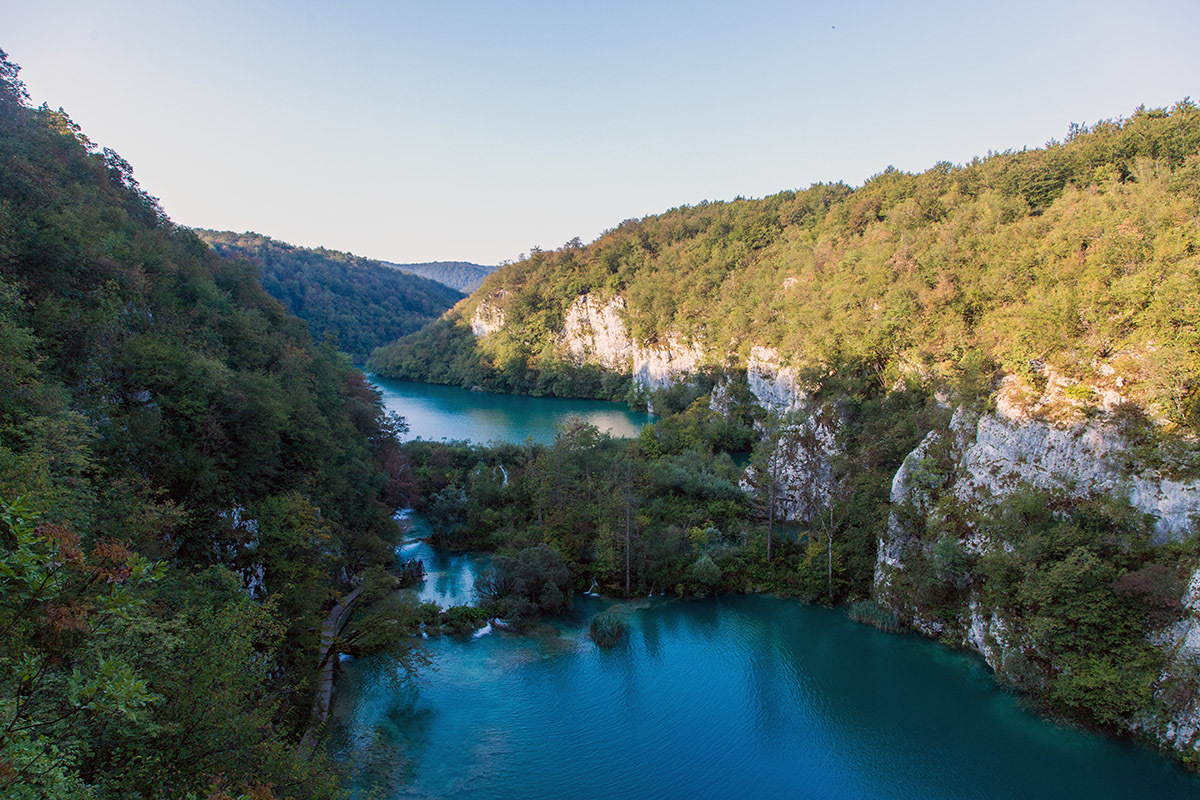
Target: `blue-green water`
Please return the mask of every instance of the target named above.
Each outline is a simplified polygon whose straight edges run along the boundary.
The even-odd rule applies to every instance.
[[[578,417],[617,437],[633,437],[651,417],[647,414],[631,411],[627,406],[612,402],[471,392],[462,388],[388,379],[371,376],[372,382],[380,389],[385,407],[405,417],[409,426],[408,438],[434,440],[467,440],[482,444],[490,442],[522,442],[529,438],[538,443],[553,444],[557,427],[571,417]]]
[[[1146,748],[1055,725],[1022,709],[1014,697],[1000,690],[980,659],[915,636],[887,634],[851,621],[841,612],[768,597],[729,597],[690,601],[656,598],[618,607],[629,615],[627,635],[613,650],[600,650],[586,637],[587,621],[610,602],[577,594],[575,616],[529,638],[497,630],[471,639],[439,638],[426,642],[437,665],[417,686],[400,684],[374,660],[344,661],[335,696],[332,751],[355,767],[357,796],[463,798],[777,798],[1157,798],[1200,797],[1200,781]],[[439,554],[414,541],[405,552],[436,567],[422,594],[443,603],[470,600],[477,563],[470,556]]]

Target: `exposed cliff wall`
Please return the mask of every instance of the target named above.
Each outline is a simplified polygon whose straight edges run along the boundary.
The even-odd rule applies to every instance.
[[[633,353],[633,377],[639,385],[651,390],[667,388],[675,382],[693,375],[705,365],[705,354],[697,343],[689,342],[682,337],[672,335],[656,343],[636,346]]]
[[[1096,720],[1103,724],[1134,730],[1167,747],[1200,752],[1200,682],[1200,574],[1194,555],[1134,555],[1195,534],[1200,516],[1200,480],[1179,478],[1139,463],[1132,445],[1103,405],[1093,406],[1089,417],[1064,407],[1061,389],[1052,375],[1040,397],[1011,377],[1000,386],[993,409],[984,413],[957,410],[947,428],[930,432],[896,472],[891,493],[893,512],[879,544],[875,578],[876,598],[917,629],[978,651],[999,674],[1036,696],[1070,708],[1071,690],[1084,697],[1084,690],[1067,685],[1087,663],[1090,668],[1107,655],[1089,656],[1082,646],[1063,644],[1062,631],[1033,616],[1052,606],[1106,602],[1131,617],[1099,620],[1092,635],[1106,635],[1137,616],[1128,609],[1145,607],[1147,593],[1157,591],[1157,609],[1168,616],[1146,615],[1129,635],[1131,652],[1142,652],[1144,664],[1158,664],[1140,687],[1124,685],[1131,697],[1140,689],[1146,696]],[[1039,534],[1022,530],[1025,508],[1010,509],[1004,504],[1030,491],[1051,509],[1041,509],[1048,521],[1061,527]],[[997,597],[998,557],[1021,567],[1012,598]],[[1095,517],[1104,502],[1116,509],[1111,531],[1102,522],[1087,533],[1086,514]],[[1162,597],[1174,574],[1191,573],[1182,596]],[[1074,625],[1067,616],[1053,624]],[[1144,540],[1128,532],[1145,530]],[[1044,554],[1060,545],[1062,553]],[[1122,519],[1119,507],[1131,509]]]
[[[798,410],[810,396],[801,387],[795,370],[783,364],[781,354],[773,348],[752,346],[747,363],[747,379],[750,390],[764,409],[779,414],[783,414]]]
[[[481,338],[503,329],[506,321],[506,315],[501,303],[506,293],[502,289],[491,297],[480,301],[470,321],[470,328],[475,337]]]
[[[836,436],[840,421],[832,408],[808,404],[795,408],[780,424],[763,430],[763,439],[774,439],[774,447],[763,469],[768,474],[759,474],[754,466],[748,467],[740,484],[748,493],[767,480],[773,480],[778,487],[776,511],[778,518],[790,521],[811,521],[828,506],[834,488],[833,460],[839,452]]]
[[[1084,421],[1052,422],[1032,416],[1027,406],[1020,403],[1022,388],[1017,380],[1009,376],[996,394],[995,412],[981,415],[972,426],[969,415],[960,413],[951,426],[960,458],[953,492],[963,503],[981,503],[1002,496],[1018,485],[1053,490],[1075,496],[1102,494],[1127,498],[1134,508],[1155,518],[1155,533],[1157,542],[1182,538],[1193,530],[1195,519],[1200,513],[1200,480],[1179,480],[1134,463],[1130,456],[1131,446],[1109,414]],[[1042,398],[1056,394],[1051,386]]]
[[[1200,664],[1200,567],[1191,576],[1186,592],[1182,599],[1184,611],[1182,619],[1155,636],[1153,643],[1167,655],[1167,662],[1155,687],[1156,698],[1171,710],[1167,715],[1145,720],[1144,729],[1153,738],[1165,745],[1181,751],[1189,750],[1200,752],[1200,693],[1197,689],[1197,669]]]
[[[594,363],[617,372],[626,373],[631,372],[632,360],[635,347],[624,322],[626,307],[623,298],[616,296],[604,303],[590,295],[583,295],[576,299],[567,310],[559,340],[562,347],[575,364]]]
[[[669,335],[655,342],[641,342],[631,336],[625,323],[626,303],[619,295],[603,301],[590,293],[575,298],[563,314],[563,326],[556,337],[562,356],[577,366],[592,364],[623,374],[631,374],[637,384],[648,390],[663,389],[698,372],[708,363],[705,352],[699,344],[680,335]],[[485,337],[502,329],[506,322],[502,293],[480,302],[471,318],[471,328],[476,337]]]

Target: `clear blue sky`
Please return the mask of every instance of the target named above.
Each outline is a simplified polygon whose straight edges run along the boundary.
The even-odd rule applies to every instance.
[[[834,179],[857,185],[890,164],[909,171],[1063,137],[1070,123],[1127,115],[1138,105],[1165,106],[1200,91],[1200,4],[1193,0],[1042,2],[621,2],[424,0],[420,2],[225,2],[29,0],[5,4],[0,44],[19,65],[34,102],[63,107],[96,143],[114,148],[133,164],[138,179],[179,224],[258,232],[305,246],[321,245],[393,261],[460,260],[496,264],[537,246],[550,249],[578,235],[587,242],[623,220],[705,200],[754,197]]]

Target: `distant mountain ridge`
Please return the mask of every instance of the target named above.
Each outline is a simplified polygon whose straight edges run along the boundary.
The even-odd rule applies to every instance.
[[[460,261],[442,261],[411,263],[397,263],[382,261],[383,265],[400,271],[417,275],[433,280],[468,294],[474,292],[488,275],[498,269],[499,265],[489,266]]]
[[[268,294],[283,302],[290,312],[307,321],[315,340],[334,333],[340,349],[349,354],[357,364],[364,362],[372,350],[415,331],[435,319],[461,299],[463,294],[442,282],[396,269],[378,261],[334,250],[298,247],[260,234],[194,229],[196,234],[223,256],[247,258],[261,266],[261,281]]]

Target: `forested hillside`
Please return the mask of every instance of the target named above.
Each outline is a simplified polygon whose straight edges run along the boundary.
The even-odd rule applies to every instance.
[[[839,183],[730,203],[705,203],[622,224],[586,247],[575,243],[504,267],[439,321],[373,354],[369,366],[382,374],[509,391],[649,400],[664,417],[629,442],[613,442],[584,427],[568,427],[546,452],[413,445],[421,504],[446,542],[505,550],[554,574],[538,547],[551,545],[577,584],[635,597],[648,592],[772,591],[824,602],[849,601],[854,617],[891,629],[911,629],[978,652],[1004,681],[1050,713],[1152,742],[1200,764],[1200,535],[1200,109],[1187,100],[1170,109],[1138,109],[1130,118],[1072,127],[1065,141],[908,174],[889,169],[856,189]],[[509,584],[540,585],[520,576],[500,585],[503,603],[519,611],[554,605],[554,591],[507,591]],[[747,470],[730,459],[754,444]]]
[[[197,235],[224,256],[245,258],[260,266],[260,280],[267,293],[284,303],[289,312],[307,321],[314,338],[318,341],[331,334],[336,337],[337,346],[361,365],[373,349],[416,330],[436,318],[462,298],[462,294],[440,282],[402,272],[380,262],[337,251],[298,247],[254,233],[238,233],[197,229]]]
[[[484,266],[469,262],[447,261],[434,261],[436,262],[404,263],[380,262],[385,265],[401,271],[415,274],[441,283],[468,294],[476,290],[481,284],[484,278],[499,267],[493,266]]]
[[[825,183],[756,200],[705,203],[623,223],[590,244],[537,253],[488,277],[479,291],[437,323],[375,354],[370,365],[381,374],[519,392],[605,395],[612,389],[573,370],[596,360],[564,347],[564,328],[573,306],[586,295],[595,305],[615,301],[633,347],[649,350],[698,347],[701,366],[746,366],[754,346],[773,348],[791,367],[823,375],[849,366],[868,370],[887,386],[907,377],[949,387],[994,368],[1035,379],[1043,364],[1074,380],[1112,369],[1128,397],[1144,402],[1170,421],[1193,429],[1200,424],[1200,267],[1200,111],[1185,100],[1171,109],[1138,109],[1130,118],[1071,127],[1067,137],[1039,149],[998,153],[960,165],[941,163],[918,175],[887,169],[858,188]],[[630,372],[628,356],[617,371]]]
[[[363,572],[390,561],[398,532],[392,510],[404,500],[395,419],[388,418],[363,376],[330,345],[314,346],[305,325],[264,292],[249,261],[220,258],[191,231],[174,225],[134,180],[130,165],[110,149],[98,149],[61,110],[30,108],[15,65],[0,51],[0,513],[0,795],[7,798],[329,797],[337,794],[336,777],[319,753],[296,754],[297,743],[309,724],[323,611]]]

